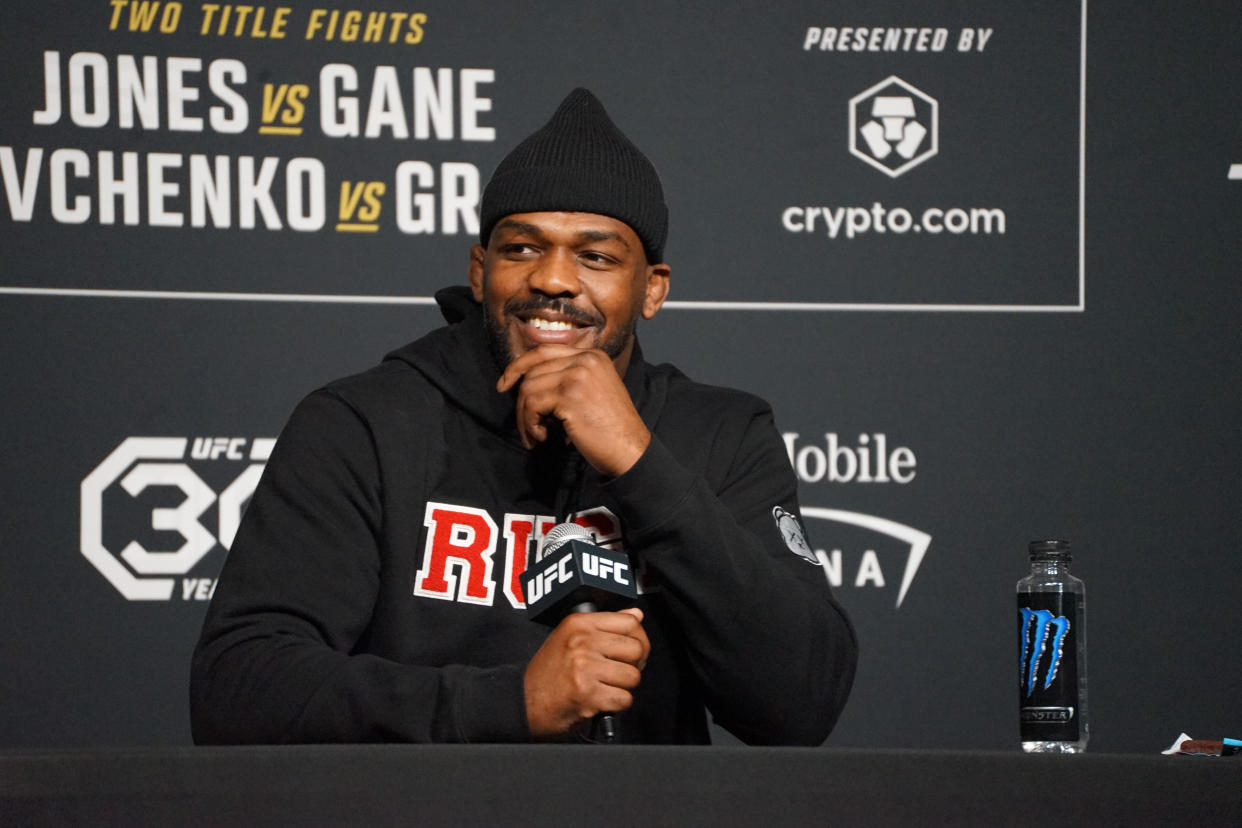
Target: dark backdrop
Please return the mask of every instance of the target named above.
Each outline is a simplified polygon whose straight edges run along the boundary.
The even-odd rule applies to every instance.
[[[280,39],[271,20],[203,32],[201,5],[59,1],[0,12],[0,320],[4,373],[0,624],[0,746],[186,744],[187,661],[237,509],[292,405],[312,387],[360,369],[439,322],[427,299],[439,285],[464,281],[474,190],[508,148],[544,121],[571,86],[588,85],[661,170],[670,202],[674,301],[640,332],[648,356],[676,363],[698,380],[747,388],[771,399],[801,478],[806,522],[857,625],[863,651],[853,699],[829,745],[1004,749],[1016,745],[1014,581],[1025,573],[1027,540],[1067,537],[1089,590],[1092,749],[1155,752],[1183,731],[1207,739],[1241,731],[1234,606],[1242,587],[1239,545],[1240,253],[1242,166],[1242,9],[1230,2],[890,2],[656,3],[374,3],[351,42],[342,7],[306,39],[315,6],[291,2]],[[322,67],[345,63],[357,74],[358,137],[325,135]],[[117,82],[154,57],[148,120],[124,123]],[[418,138],[413,127],[430,91],[451,125]],[[60,117],[47,116],[46,59],[59,69]],[[227,218],[202,193],[228,179]],[[378,215],[349,205],[368,184]],[[440,209],[455,198],[467,203],[446,222]]]

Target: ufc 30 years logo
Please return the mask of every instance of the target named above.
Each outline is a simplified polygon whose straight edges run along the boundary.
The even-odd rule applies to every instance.
[[[179,577],[183,600],[208,600],[214,589],[215,579],[186,577],[218,543],[228,549],[236,533],[243,510],[255,488],[276,440],[270,438],[206,437],[128,437],[81,482],[80,548],[84,557],[129,601],[169,601],[176,595]],[[159,538],[180,536],[181,544],[175,549],[148,549],[138,538],[118,539],[118,527],[106,526],[112,505],[131,506],[117,488],[135,502],[162,504],[151,506],[145,528],[123,520],[120,534],[154,530]],[[214,505],[217,515],[215,535],[203,524],[203,518]],[[204,477],[225,482],[209,486]]]

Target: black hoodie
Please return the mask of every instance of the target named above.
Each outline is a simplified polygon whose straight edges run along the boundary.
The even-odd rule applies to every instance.
[[[450,324],[389,355],[370,371],[332,383],[303,399],[281,434],[226,560],[192,661],[190,720],[198,743],[309,742],[472,742],[529,740],[523,692],[524,667],[547,635],[547,628],[527,619],[517,578],[525,565],[528,546],[566,513],[591,528],[600,544],[623,548],[643,573],[642,609],[652,650],[632,707],[620,717],[624,742],[707,743],[706,713],[746,743],[817,744],[825,739],[848,696],[857,656],[854,634],[801,536],[794,477],[767,404],[749,394],[694,383],[670,365],[647,365],[636,345],[624,382],[653,439],[633,469],[605,480],[569,448],[523,449],[514,426],[513,395],[494,391],[499,374],[485,343],[480,306],[462,289],[449,289],[436,296]]]

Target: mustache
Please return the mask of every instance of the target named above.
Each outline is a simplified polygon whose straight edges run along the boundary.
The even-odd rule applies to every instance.
[[[504,309],[505,315],[517,315],[537,311],[547,311],[563,316],[577,324],[588,326],[603,327],[605,320],[599,315],[590,313],[574,306],[564,299],[557,299],[541,296],[534,296],[523,300],[511,300],[505,304]]]

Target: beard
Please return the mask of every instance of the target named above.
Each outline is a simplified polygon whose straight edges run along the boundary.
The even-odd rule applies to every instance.
[[[503,372],[519,354],[514,352],[506,323],[507,319],[515,319],[517,314],[540,310],[547,310],[564,315],[576,322],[603,330],[606,323],[602,316],[590,314],[574,307],[566,301],[537,296],[524,300],[509,300],[499,314],[492,314],[485,305],[483,309],[484,331],[492,358],[498,369]],[[626,348],[636,331],[637,313],[605,338],[598,346],[614,362]]]

